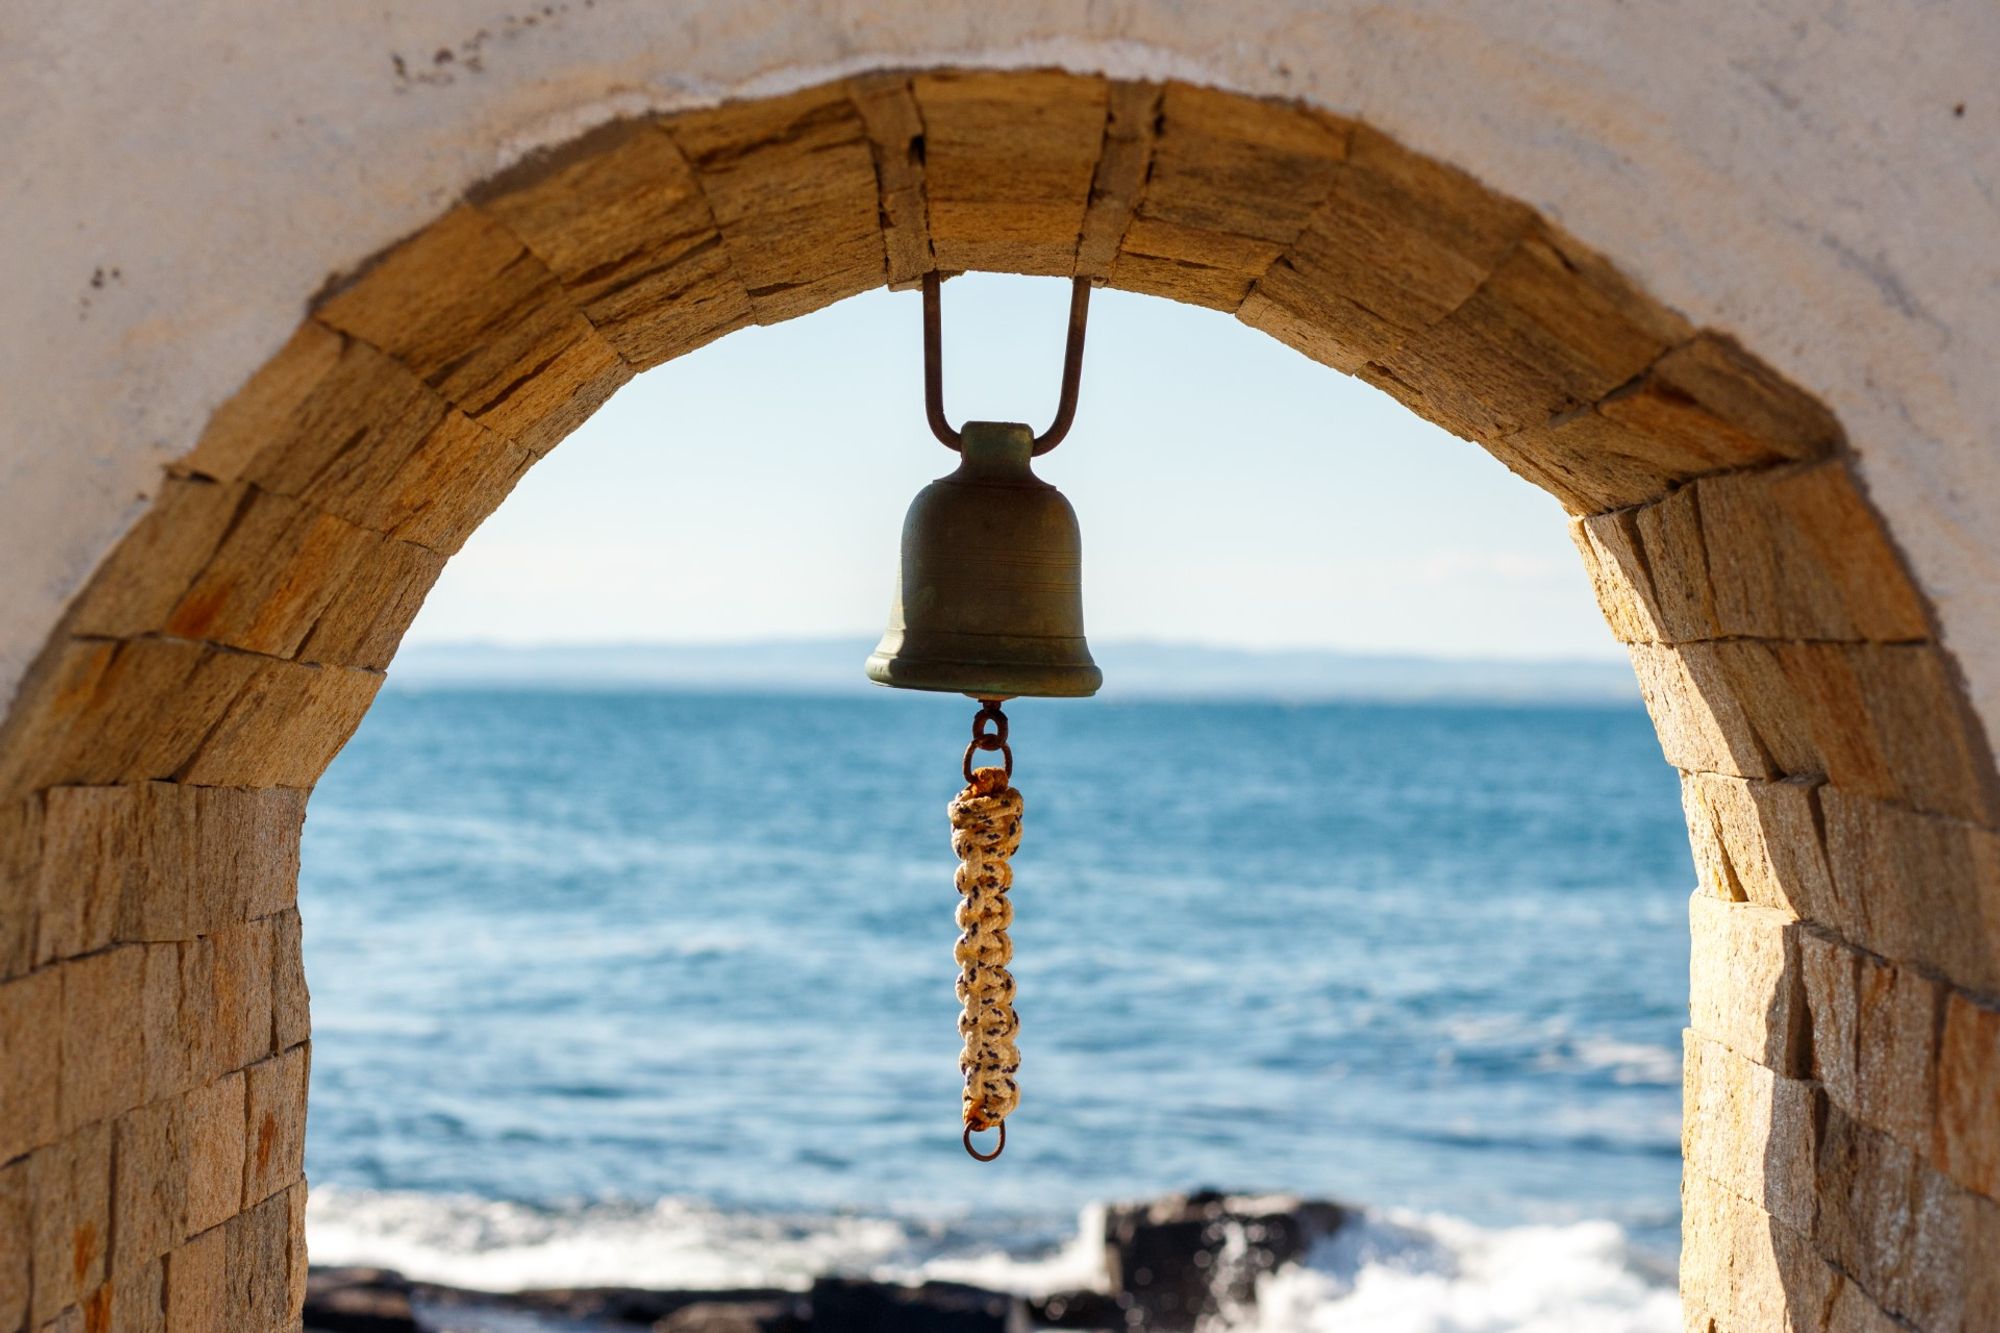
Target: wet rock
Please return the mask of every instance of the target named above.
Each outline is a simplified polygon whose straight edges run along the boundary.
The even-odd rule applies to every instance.
[[[1019,1298],[961,1284],[934,1282],[911,1288],[853,1279],[822,1279],[814,1283],[810,1296],[812,1333],[1027,1333],[1027,1312]]]
[[[1347,1211],[1337,1204],[1282,1195],[1236,1196],[1204,1191],[1107,1209],[1105,1220],[1105,1251],[1111,1291],[1126,1311],[1128,1321],[1154,1333],[1192,1333],[1203,1320],[1226,1309],[1246,1307],[1254,1301],[1256,1278],[1302,1256],[1314,1241],[1339,1229]]]
[[[1035,1327],[1071,1330],[1117,1330],[1121,1333],[1131,1327],[1127,1317],[1127,1306],[1116,1295],[1097,1291],[1070,1291],[1029,1299],[1028,1310]]]
[[[323,1268],[309,1271],[302,1325],[310,1333],[421,1333],[411,1307],[411,1284],[399,1274],[389,1270],[365,1268]]]
[[[656,1333],[806,1333],[810,1326],[801,1302],[795,1299],[761,1301],[702,1301],[684,1307],[653,1326]]]

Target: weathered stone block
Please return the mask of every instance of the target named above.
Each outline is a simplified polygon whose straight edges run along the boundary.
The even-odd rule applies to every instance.
[[[0,801],[0,983],[27,973],[33,966],[38,929],[37,916],[40,887],[42,798],[38,794]]]
[[[294,651],[301,660],[381,671],[386,669],[400,641],[445,566],[445,555],[425,547],[391,538],[372,539],[360,552],[360,558],[329,580],[332,596]]]
[[[270,1055],[274,1049],[274,1010],[272,984],[273,926],[270,917],[229,926],[212,934],[214,1012],[211,1075],[248,1066]]]
[[[228,1062],[235,1044],[234,1038],[225,1043],[226,1034],[218,1023],[219,999],[216,986],[216,950],[213,935],[179,944],[180,982],[180,1011],[178,1026],[186,1045],[189,1087],[206,1084],[236,1066]]]
[[[51,967],[0,984],[0,1162],[53,1142],[61,1131],[60,1062],[64,978],[61,969]]]
[[[1691,1022],[1695,1030],[1780,1073],[1803,1076],[1807,1068],[1805,995],[1801,985],[1792,918],[1783,912],[1697,893],[1691,899]]]
[[[179,1130],[186,1167],[186,1235],[195,1236],[219,1225],[238,1212],[242,1202],[246,1152],[247,1076],[239,1072],[230,1074],[187,1094],[181,1103]]]
[[[753,315],[759,323],[779,322],[882,283],[886,270],[872,152],[862,119],[839,85],[677,117],[667,127],[689,162],[709,204],[733,268],[747,290]]]
[[[109,1330],[113,1333],[181,1333],[178,1329],[169,1330],[165,1299],[165,1264],[156,1259],[145,1264],[120,1272],[111,1283]]]
[[[306,1228],[306,1215],[308,1195],[306,1182],[302,1178],[286,1190],[288,1266],[287,1299],[287,1318],[294,1322],[301,1318],[306,1297],[309,1267]]]
[[[126,1113],[115,1122],[111,1261],[114,1273],[127,1273],[153,1266],[156,1259],[181,1243],[187,1231],[188,1170],[179,1099],[153,1103]]]
[[[1103,79],[1054,72],[967,71],[920,75],[912,84],[925,129],[924,173],[931,244],[938,266],[948,271],[982,269],[1067,276],[1074,271],[1077,239],[1082,230],[1097,158],[1107,123],[1108,86]]]
[[[202,785],[309,789],[357,726],[384,679],[379,671],[251,659],[260,663],[179,773],[180,780]]]
[[[290,1326],[289,1200],[279,1194],[233,1218],[223,1227],[229,1306],[242,1327],[261,1329],[283,1329]]]
[[[1959,1183],[1994,1200],[2000,1200],[2000,1011],[1986,1007],[1961,994],[1951,993],[1945,1000],[1937,1063],[1937,1118],[1934,1149],[1941,1166]]]
[[[238,1326],[231,1322],[226,1263],[227,1254],[225,1232],[219,1226],[190,1240],[166,1258],[165,1275],[168,1327],[178,1333],[187,1330],[198,1330],[202,1333],[224,1333]]]
[[[38,965],[103,949],[117,937],[128,879],[135,876],[138,847],[133,792],[115,787],[57,787],[44,794],[37,898],[35,959]]]
[[[1661,642],[1669,637],[1639,536],[1636,511],[1622,510],[1571,521],[1571,534],[1589,574],[1598,605],[1615,637],[1624,644]]]
[[[277,1050],[286,1050],[306,1040],[310,1033],[309,994],[303,964],[301,923],[297,909],[289,909],[273,918],[271,927],[273,948],[272,983],[274,1010],[274,1039]]]
[[[35,1242],[34,1204],[28,1159],[21,1158],[0,1166],[0,1328],[19,1329],[28,1323],[31,1295],[31,1263]]]
[[[1839,940],[1819,930],[1802,930],[1798,938],[1800,965],[1809,1013],[1812,1042],[1811,1076],[1820,1082],[1835,1102],[1851,1110],[1860,1104],[1859,1077],[1859,977],[1860,955]]]
[[[245,1069],[247,1100],[246,1158],[243,1173],[243,1207],[251,1207],[302,1179],[309,1071],[309,1046],[302,1045]]]
[[[1875,952],[1897,959],[1928,964],[1969,989],[1990,990],[2000,987],[2000,836],[1969,822],[1922,813],[1827,786],[1821,793],[1829,866],[1839,900],[1862,924],[1851,936]]]
[[[1780,377],[1726,336],[1704,331],[1673,348],[1632,385],[1606,397],[1598,409],[1608,419],[1667,448],[1709,461],[1703,471],[1749,467],[1761,463],[1812,458],[1829,452],[1840,438],[1839,427],[1821,404]]]
[[[634,371],[594,330],[546,268],[513,235],[472,206],[461,206],[396,248],[325,301],[316,314],[329,326],[367,341],[404,364],[448,400],[476,420],[538,454],[547,452],[627,380]]]
[[[1689,1169],[1718,1182],[1803,1235],[1810,1232],[1814,1216],[1817,1091],[1808,1083],[1781,1075],[1692,1030],[1687,1035],[1682,1150]]]
[[[1816,1254],[1806,1238],[1734,1192],[1690,1168],[1683,1176],[1683,1248],[1681,1270],[1684,1303],[1690,1308],[1711,1313],[1723,1330],[1819,1330],[1824,1328],[1842,1278]]]
[[[1774,782],[1695,772],[1682,776],[1683,804],[1703,890],[1725,900],[1742,900],[1843,929],[1848,925],[1835,899],[1818,828],[1816,779],[1797,779]]]
[[[283,436],[303,406],[318,394],[342,357],[342,338],[314,321],[306,321],[296,330],[283,348],[214,412],[194,450],[178,462],[176,472],[227,482],[243,477],[252,460]],[[361,406],[369,395],[357,395],[350,408]],[[332,447],[327,433],[313,432],[328,447]],[[352,422],[359,414],[352,411],[344,415]]]
[[[1851,1277],[1883,1309],[1918,1328],[1962,1328],[1968,1287],[1964,1263],[1975,1218],[1970,1196],[1924,1162],[1912,1149],[1854,1119],[1832,1102],[1825,1117],[1817,1168],[1818,1205],[1812,1234],[1816,1247]]]
[[[142,990],[142,1037],[143,1065],[142,1098],[149,1103],[181,1093],[192,1083],[194,1068],[191,1059],[195,1046],[183,1008],[181,946],[178,942],[145,945]]]
[[[77,1305],[103,1286],[108,1273],[107,1254],[111,1224],[112,1133],[110,1124],[99,1121],[31,1154],[26,1160],[33,1215],[31,1324],[38,1325],[56,1317],[63,1309]]]
[[[605,126],[555,153],[538,156],[474,193],[475,201],[546,263],[598,331],[633,365],[644,368],[669,360],[750,322],[751,302],[731,262],[695,173],[667,133],[654,121],[627,121]]]
[[[1635,525],[1644,549],[1647,568],[1651,571],[1665,639],[1674,642],[1714,638],[1721,636],[1720,621],[1709,574],[1702,519],[1695,488],[1682,488],[1635,512]]]
[[[1851,1109],[1859,1120],[1915,1147],[1928,1141],[1934,1115],[1932,1079],[1942,993],[1937,985],[1908,967],[1894,967],[1874,958],[1862,956],[1856,970],[1856,1102]]]
[[[1761,777],[1777,776],[1770,756],[1744,707],[1733,663],[1721,652],[1740,645],[1699,643],[1676,646],[1629,644],[1627,650],[1668,762],[1683,770]]]
[[[928,208],[924,182],[925,129],[909,76],[897,73],[860,76],[847,82],[847,91],[868,133],[877,181],[880,218],[890,288],[903,289],[916,285],[935,265],[928,227]]]
[[[64,1131],[116,1116],[139,1103],[143,1094],[144,946],[124,946],[63,964],[63,986],[60,1096]]]
[[[1123,237],[1132,220],[1149,171],[1164,89],[1158,84],[1114,81],[1108,83],[1104,134],[1092,180],[1087,208],[1077,248],[1075,272],[1099,278],[1108,277]]]

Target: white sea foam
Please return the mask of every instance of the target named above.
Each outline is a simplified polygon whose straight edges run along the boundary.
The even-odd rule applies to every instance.
[[[1257,1304],[1225,1322],[1228,1333],[1582,1333],[1668,1333],[1681,1327],[1678,1299],[1670,1287],[1635,1262],[1620,1228],[1609,1221],[1487,1230],[1455,1218],[1390,1211],[1367,1213],[1315,1248],[1304,1263],[1285,1268],[1259,1282]]]
[[[953,1280],[1030,1295],[1102,1286],[1102,1253],[1085,1238],[1101,1233],[1096,1211],[1086,1212],[1068,1244],[1025,1254],[968,1239],[934,1223],[845,1214],[738,1213],[684,1200],[547,1210],[471,1198],[329,1187],[314,1190],[307,1223],[315,1263],[382,1265],[420,1279],[494,1291],[547,1286],[628,1285],[659,1288],[805,1287],[821,1273],[861,1274],[892,1281]],[[1232,1312],[1215,1333],[1669,1333],[1680,1326],[1677,1298],[1665,1279],[1635,1260],[1622,1230],[1610,1221],[1489,1229],[1446,1216],[1369,1209],[1297,1264],[1261,1279],[1255,1308]]]

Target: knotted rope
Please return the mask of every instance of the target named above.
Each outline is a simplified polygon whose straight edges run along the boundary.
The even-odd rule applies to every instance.
[[[967,1150],[983,1160],[991,1159],[971,1147],[972,1132],[1001,1127],[1004,1120],[1018,1105],[1018,1019],[1014,1010],[1015,982],[1007,967],[1013,953],[1008,931],[1013,915],[1009,893],[1013,877],[1009,860],[1021,842],[1022,793],[1011,787],[1006,768],[989,766],[970,772],[970,782],[949,804],[953,849],[960,861],[955,880],[961,898],[955,918],[962,931],[954,950],[961,969],[955,990],[962,1007],[959,1030],[964,1043],[960,1061]]]

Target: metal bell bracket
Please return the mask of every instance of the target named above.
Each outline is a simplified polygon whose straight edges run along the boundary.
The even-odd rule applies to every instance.
[[[1084,275],[1073,279],[1063,371],[1057,413],[1049,428],[1035,437],[1032,453],[1037,458],[1054,449],[1064,439],[1074,421],[1080,384],[1091,281]],[[925,387],[927,420],[937,440],[956,452],[962,448],[961,433],[950,425],[944,409],[941,334],[941,277],[934,270],[923,277]]]

